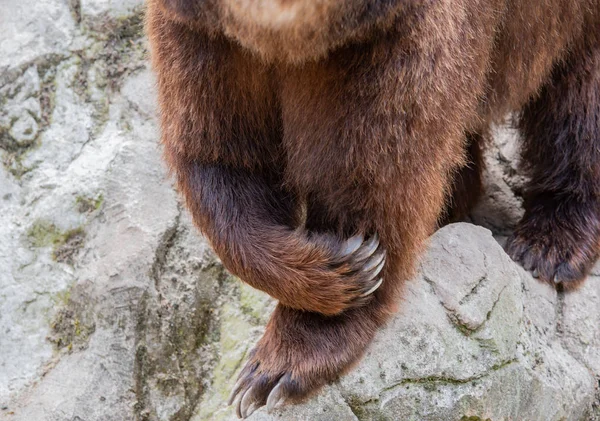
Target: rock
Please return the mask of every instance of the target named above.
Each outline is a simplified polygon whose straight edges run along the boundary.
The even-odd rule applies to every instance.
[[[2,9],[11,20],[0,20],[0,358],[0,420],[235,420],[225,403],[238,372],[253,344],[260,338],[275,302],[229,275],[196,230],[179,200],[160,158],[153,76],[147,65],[141,1],[5,0]],[[538,282],[509,259],[487,229],[464,223],[449,226],[435,233],[414,279],[407,281],[399,312],[380,333],[356,368],[309,401],[268,414],[260,408],[251,420],[532,420],[600,420],[600,264],[581,290],[566,295]],[[494,142],[487,154],[486,195],[471,220],[492,230],[498,238],[508,233],[522,213],[519,196],[523,180],[516,173],[515,133],[507,125],[494,130]]]
[[[66,55],[75,35],[76,25],[67,1],[47,0],[25,0],[19,1],[7,0],[2,2],[2,13],[3,17],[0,21],[0,83],[11,76],[18,73],[18,69],[30,62],[50,57]]]
[[[29,114],[24,114],[15,121],[10,129],[9,133],[18,146],[26,146],[32,143],[35,139],[39,131],[38,125],[35,119]]]
[[[508,118],[504,126],[493,128],[492,133],[494,141],[490,143],[484,159],[486,170],[483,176],[483,182],[485,191],[482,199],[472,212],[471,217],[475,223],[490,229],[497,235],[508,235],[516,225],[522,216],[522,199],[520,195],[525,179],[517,173],[518,163],[518,134],[514,129],[512,120]]]
[[[270,417],[261,408],[249,420],[304,419],[319,419],[322,410],[339,411],[322,419],[375,420],[458,420],[462,419],[523,420],[587,420],[593,401],[597,382],[587,366],[572,355],[557,336],[556,291],[538,283],[511,261],[487,230],[467,224],[455,224],[442,229],[434,235],[418,276],[407,283],[400,313],[382,330],[359,365],[325,392],[320,403],[318,399],[300,407],[286,407]],[[196,419],[220,419],[207,416]],[[236,419],[231,415],[222,419]],[[353,414],[344,413],[349,408]]]
[[[125,19],[129,17],[137,11],[142,8],[144,4],[144,0],[80,0],[80,11],[82,19],[91,23],[99,18],[107,16],[114,19]]]
[[[0,104],[4,104],[0,111],[0,144],[5,149],[16,149],[31,146],[38,136],[39,130],[39,123],[42,117],[41,105],[39,99],[41,91],[41,83],[36,66],[31,66],[14,82],[9,85],[5,85],[0,91]]]

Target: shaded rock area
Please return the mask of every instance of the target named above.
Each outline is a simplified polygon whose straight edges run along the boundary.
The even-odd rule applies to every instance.
[[[0,419],[26,421],[161,420],[234,420],[234,414],[224,403],[247,354],[261,334],[275,302],[227,274],[182,207],[160,159],[153,78],[147,64],[147,50],[142,31],[143,6],[139,0],[4,0],[0,6],[0,353]],[[522,214],[519,195],[523,181],[516,173],[516,134],[508,127],[498,128],[487,156],[486,197],[473,213],[471,223],[452,224],[434,234],[417,276],[407,283],[398,315],[380,332],[364,358],[353,371],[304,404],[282,408],[269,415],[261,408],[251,420],[492,420],[600,420],[600,265],[580,290],[566,295],[538,282],[507,257],[500,244]]]

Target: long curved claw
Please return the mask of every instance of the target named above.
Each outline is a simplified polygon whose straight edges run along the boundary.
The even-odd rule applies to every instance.
[[[353,261],[361,261],[365,260],[371,256],[375,252],[379,246],[379,236],[375,233],[368,241],[364,243],[361,247],[353,256]]]
[[[370,278],[371,280],[376,278],[380,273],[383,269],[385,265],[385,260],[382,260],[378,265],[372,272],[370,276]]]
[[[271,391],[267,399],[267,403],[266,404],[268,413],[271,413],[276,406],[280,403],[283,398],[283,385],[282,380],[279,380],[277,384]]]
[[[362,234],[357,234],[347,240],[346,241],[343,247],[342,254],[341,252],[342,257],[346,257],[350,255],[358,250],[362,244],[364,240],[364,238]]]
[[[362,270],[365,272],[368,272],[377,267],[383,262],[386,256],[386,255],[385,251],[383,251],[378,254],[374,256],[364,265]]]
[[[230,395],[228,399],[228,405],[232,405],[236,397],[240,391],[244,379],[240,378],[233,387]]]
[[[380,278],[374,286],[364,293],[360,295],[361,298],[369,295],[376,291],[382,284],[383,282],[383,278]]]
[[[253,402],[250,406],[247,411],[246,417],[250,417],[260,406]]]
[[[253,391],[254,385],[253,387],[248,388],[240,400],[238,404],[238,410],[237,408],[238,417],[245,419],[248,415],[248,410],[251,405],[253,397]]]

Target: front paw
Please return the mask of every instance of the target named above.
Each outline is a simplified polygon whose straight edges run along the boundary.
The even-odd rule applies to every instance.
[[[310,259],[302,266],[306,269],[299,272],[305,277],[301,281],[305,286],[300,293],[295,295],[294,300],[279,300],[287,306],[331,316],[339,314],[347,310],[364,306],[370,302],[373,294],[384,283],[381,274],[386,262],[386,252],[380,243],[378,235],[372,235],[366,241],[360,233],[345,241],[341,241],[333,236],[324,235],[310,238],[311,243],[316,247],[318,257]]]
[[[386,251],[380,243],[378,235],[372,235],[366,241],[362,235],[356,235],[345,241],[329,234],[307,235],[302,233],[291,243],[270,245],[262,254],[270,257],[253,259],[260,263],[260,270],[245,272],[249,275],[244,278],[249,284],[268,293],[287,307],[332,316],[337,315],[347,310],[364,306],[371,301],[374,293],[383,283],[382,273],[386,263]]]
[[[365,306],[370,299],[372,294],[382,285],[383,279],[380,275],[385,265],[386,259],[386,252],[381,245],[377,234],[372,235],[367,241],[363,236],[359,234],[352,237],[343,243],[332,260],[331,265],[331,269],[342,277],[342,282],[348,286],[347,292],[348,296],[347,308]]]
[[[299,373],[293,376],[290,365],[289,370],[279,370],[267,369],[261,362],[260,358],[252,357],[240,374],[238,381],[234,387],[228,403],[230,405],[234,404],[237,416],[243,419],[248,417],[258,409],[266,405],[267,412],[271,413],[274,409],[289,400],[307,395],[311,390],[322,385],[308,380],[309,376]]]
[[[597,209],[595,205],[572,201],[559,203],[551,202],[536,206],[526,214],[506,244],[506,250],[512,259],[522,264],[526,270],[532,271],[534,277],[551,284],[561,285],[566,289],[572,289],[584,280],[597,258],[600,241],[600,221],[596,215]]]
[[[257,409],[266,405],[268,412],[285,403],[296,403],[316,392],[323,386],[339,377],[341,373],[360,357],[371,340],[381,322],[380,315],[375,307],[366,307],[353,310],[339,317],[327,317],[320,314],[291,309],[279,304],[275,310],[263,336],[250,355],[248,362],[242,370],[234,387],[229,402],[234,405],[240,418],[248,417]]]
[[[299,401],[321,387],[343,368],[344,355],[353,346],[347,346],[348,335],[343,335],[343,330],[337,330],[335,321],[315,313],[304,312],[283,307],[279,305],[273,314],[264,336],[250,353],[248,361],[238,376],[238,380],[233,388],[228,404],[233,405],[239,418],[246,418],[259,408],[266,405],[269,413],[275,408],[287,402]]]

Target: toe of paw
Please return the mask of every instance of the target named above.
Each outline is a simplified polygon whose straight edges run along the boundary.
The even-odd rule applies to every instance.
[[[511,258],[522,265],[524,269],[530,272],[532,276],[540,281],[570,289],[580,284],[587,274],[587,268],[585,264],[577,262],[561,253],[552,249],[542,248],[532,246],[519,252],[516,257],[510,254]]]
[[[292,394],[298,394],[297,388],[291,378],[289,374],[276,376],[270,376],[262,374],[254,376],[240,379],[234,388],[229,404],[234,406],[238,418],[243,419],[247,418],[258,409],[265,406],[268,413],[283,405]]]
[[[342,271],[345,276],[356,278],[360,291],[359,295],[369,294],[375,291],[380,284],[380,275],[384,268],[386,263],[387,255],[385,248],[380,243],[379,236],[375,234],[364,240],[363,235],[358,235],[347,240],[343,248],[345,252],[343,256],[343,261],[338,261],[338,264],[343,267]],[[362,243],[357,246],[358,240]]]
[[[285,383],[284,379],[280,379],[270,392],[267,398],[266,402],[267,412],[270,413],[276,408],[283,404],[286,398]]]
[[[377,234],[371,235],[366,241],[362,234],[358,234],[346,240],[341,246],[339,251],[334,260],[334,265],[339,265],[348,264],[352,266],[356,266],[361,267],[365,265],[367,261],[371,262],[371,259],[381,247],[379,237]]]
[[[565,289],[571,289],[580,285],[587,275],[588,269],[585,265],[572,262],[568,263],[564,262],[557,265],[552,279],[553,283],[560,286]]]
[[[523,255],[526,249],[522,243],[514,234],[512,237],[509,237],[505,244],[504,249],[507,254],[516,262],[522,262]]]

